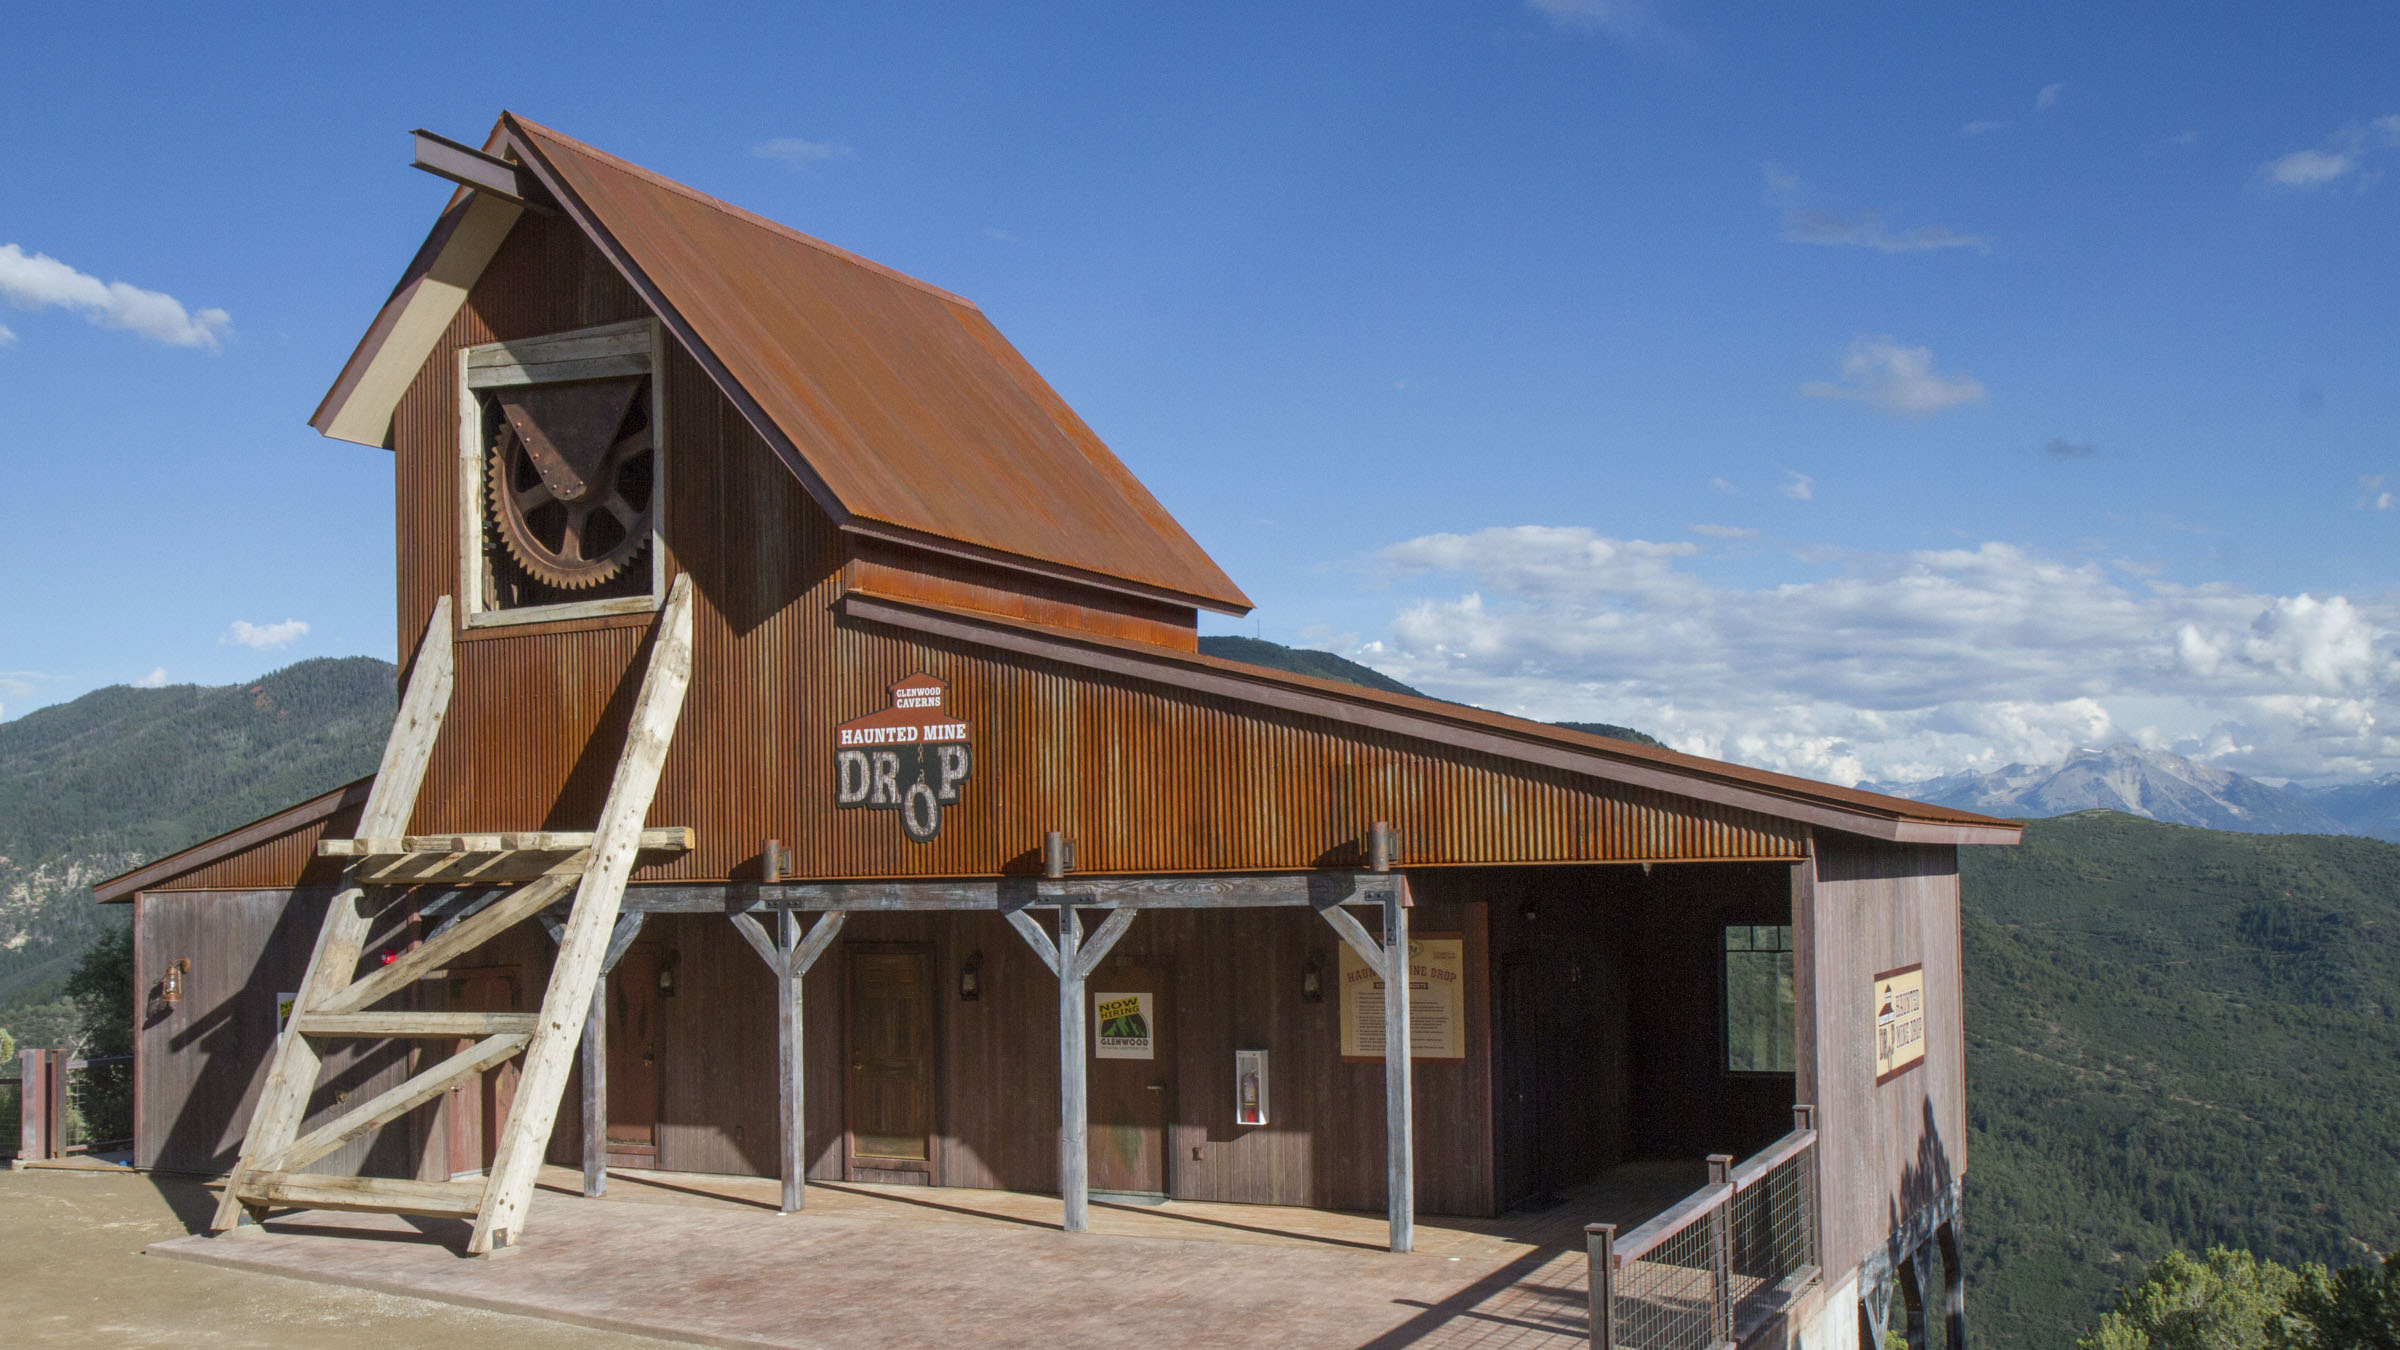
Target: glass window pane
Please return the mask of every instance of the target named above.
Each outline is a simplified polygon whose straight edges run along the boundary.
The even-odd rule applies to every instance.
[[[1796,969],[1788,926],[1757,925],[1728,927],[1724,988],[1725,1000],[1726,1067],[1730,1072],[1792,1072],[1796,1067]]]

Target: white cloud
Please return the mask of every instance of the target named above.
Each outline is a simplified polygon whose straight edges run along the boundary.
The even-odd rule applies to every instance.
[[[1765,167],[1766,201],[1782,210],[1782,239],[1791,242],[1864,247],[1887,253],[1921,252],[1965,247],[1989,253],[1989,240],[1936,224],[1894,230],[1886,227],[1873,211],[1853,212],[1826,208],[1814,202],[1810,188],[1795,174],[1774,164]]]
[[[2252,774],[2302,778],[2400,770],[2400,599],[2266,594],[2230,585],[2183,586],[2128,574],[2105,560],[2070,560],[1995,541],[1952,550],[1794,558],[1795,580],[1747,589],[1707,579],[1693,565],[1698,545],[1611,539],[1574,527],[1521,527],[1407,540],[1373,559],[1405,598],[1385,637],[1350,653],[1431,693],[1543,719],[1602,720],[1636,726],[1686,750],[1839,781],[1915,779],[1963,769],[2054,761],[2073,749],[2133,735]]]
[[[133,682],[133,687],[147,689],[163,688],[166,684],[168,679],[166,668],[157,666],[147,675]]]
[[[754,157],[776,161],[795,169],[805,169],[832,161],[849,158],[855,153],[850,147],[837,143],[813,141],[794,137],[771,139],[753,146],[750,153]]]
[[[79,311],[98,326],[128,331],[170,345],[215,349],[230,329],[230,317],[223,309],[209,308],[191,312],[171,296],[120,282],[104,282],[43,253],[27,253],[14,243],[0,244],[0,296],[22,309],[57,307]]]
[[[1778,491],[1787,498],[1798,501],[1813,501],[1815,481],[1812,476],[1794,471],[1786,470],[1786,480],[1779,486]]]
[[[2268,180],[2280,186],[2302,188],[2321,186],[2347,175],[2358,166],[2358,157],[2350,153],[2337,153],[2311,149],[2292,152],[2262,165],[2261,171]]]
[[[1687,527],[1690,532],[1707,537],[1722,539],[1753,539],[1760,537],[1760,531],[1752,528],[1707,524],[1695,524]]]
[[[2035,97],[2034,105],[2037,110],[2047,110],[2058,106],[2061,101],[2065,85],[2061,83],[2051,83],[2041,88]]]
[[[2360,172],[2372,155],[2379,151],[2400,148],[2400,113],[2347,127],[2336,134],[2325,147],[2296,150],[2263,163],[2257,172],[2262,181],[2273,186],[2296,190],[2318,189]]]
[[[5,325],[0,325],[0,346],[6,346],[16,341],[16,334]]]
[[[2382,475],[2362,475],[2357,479],[2360,492],[2358,506],[2362,509],[2385,511],[2393,509],[2395,504],[2395,493],[2386,487],[2386,478]]]
[[[260,650],[265,650],[287,646],[310,631],[310,625],[305,621],[291,619],[279,623],[256,625],[243,621],[235,620],[219,642],[236,644]]]
[[[1970,375],[1943,375],[1933,370],[1933,356],[1928,348],[1902,346],[1890,337],[1861,337],[1854,340],[1845,353],[1840,382],[1812,381],[1801,385],[1800,392],[1809,397],[1856,401],[1899,416],[1921,418],[1986,398],[1986,389]]]
[[[1654,5],[1647,0],[1527,0],[1528,7],[1544,16],[1557,27],[1568,30],[1601,32],[1625,41],[1656,42],[1671,39],[1671,33],[1658,17]]]

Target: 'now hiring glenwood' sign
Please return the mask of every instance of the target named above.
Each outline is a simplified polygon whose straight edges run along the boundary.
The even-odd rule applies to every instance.
[[[960,785],[972,775],[971,725],[953,718],[946,708],[947,683],[920,673],[889,686],[892,707],[838,726],[835,759],[835,799],[837,806],[898,811],[905,836],[917,842],[931,841],[939,832],[942,808],[958,801]]]

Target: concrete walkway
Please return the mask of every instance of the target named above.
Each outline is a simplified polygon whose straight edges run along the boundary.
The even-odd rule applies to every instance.
[[[777,1215],[774,1181],[657,1173],[613,1174],[607,1199],[581,1198],[574,1173],[548,1170],[522,1248],[495,1259],[465,1259],[463,1221],[313,1212],[277,1218],[260,1230],[222,1238],[190,1236],[150,1246],[155,1254],[704,1344],[791,1347],[878,1345],[1107,1346],[1415,1345],[1573,1347],[1587,1339],[1581,1225],[1595,1220],[1634,1224],[1691,1190],[1694,1168],[1641,1165],[1619,1169],[1540,1215],[1420,1223],[1416,1253],[1385,1253],[1382,1216],[1242,1205],[1094,1203],[1092,1233],[1061,1233],[1055,1198],[986,1191],[812,1183],[804,1215]]]

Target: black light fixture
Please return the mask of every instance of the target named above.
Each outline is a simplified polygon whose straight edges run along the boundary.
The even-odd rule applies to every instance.
[[[1305,1003],[1318,1004],[1323,1001],[1323,982],[1324,958],[1322,950],[1311,950],[1302,972],[1301,995]]]
[[[984,955],[977,949],[968,956],[961,968],[959,978],[959,996],[962,1001],[978,1001],[980,997],[980,973]]]
[[[660,965],[657,980],[658,990],[662,996],[673,996],[675,992],[675,973],[676,955],[671,952],[665,956]]]

